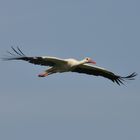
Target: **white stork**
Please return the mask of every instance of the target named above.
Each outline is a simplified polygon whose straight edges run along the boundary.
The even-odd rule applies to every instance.
[[[51,67],[44,72],[38,75],[40,77],[45,77],[51,74],[57,73],[68,72],[74,72],[83,73],[96,76],[102,76],[111,80],[112,81],[117,83],[118,85],[123,84],[124,80],[126,79],[130,80],[134,80],[134,78],[137,74],[135,72],[125,77],[120,76],[115,74],[114,73],[103,68],[99,67],[95,65],[90,65],[93,64],[96,64],[96,62],[92,60],[93,59],[87,57],[84,59],[80,61],[79,61],[75,59],[62,59],[55,57],[44,56],[30,57],[26,56],[17,46],[17,49],[16,49],[12,47],[12,49],[14,53],[6,51],[13,57],[3,58],[5,60],[22,60],[27,61],[30,63],[32,63],[38,65],[48,66]],[[91,64],[87,64],[90,63],[92,63]]]

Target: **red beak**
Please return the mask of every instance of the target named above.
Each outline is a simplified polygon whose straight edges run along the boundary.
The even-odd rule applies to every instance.
[[[89,60],[89,63],[96,64],[96,62],[92,60]]]

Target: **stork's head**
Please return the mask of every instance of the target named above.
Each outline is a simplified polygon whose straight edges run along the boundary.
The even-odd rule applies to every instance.
[[[89,63],[96,64],[96,62],[91,59],[92,58],[87,57],[83,60],[85,60],[85,63]]]

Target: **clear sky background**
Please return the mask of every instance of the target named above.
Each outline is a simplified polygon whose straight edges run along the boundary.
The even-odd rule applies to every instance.
[[[126,82],[126,86],[119,86],[104,78],[72,73],[57,74],[44,78],[38,78],[37,75],[46,69],[45,67],[37,66],[20,61],[14,61],[6,62],[0,61],[0,140],[7,140],[83,140],[140,140],[140,79],[138,74],[135,81],[130,81]],[[7,50],[11,50],[10,46],[20,46],[24,53],[30,56],[36,56],[45,55],[54,56],[62,58],[71,58],[82,59],[87,56],[93,58],[99,66],[104,67],[116,73],[124,76],[133,72],[140,73],[140,1],[138,0],[0,0],[0,56],[5,55]]]

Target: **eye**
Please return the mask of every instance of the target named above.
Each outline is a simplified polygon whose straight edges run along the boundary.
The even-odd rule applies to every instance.
[[[89,60],[89,58],[86,58],[86,60]]]

